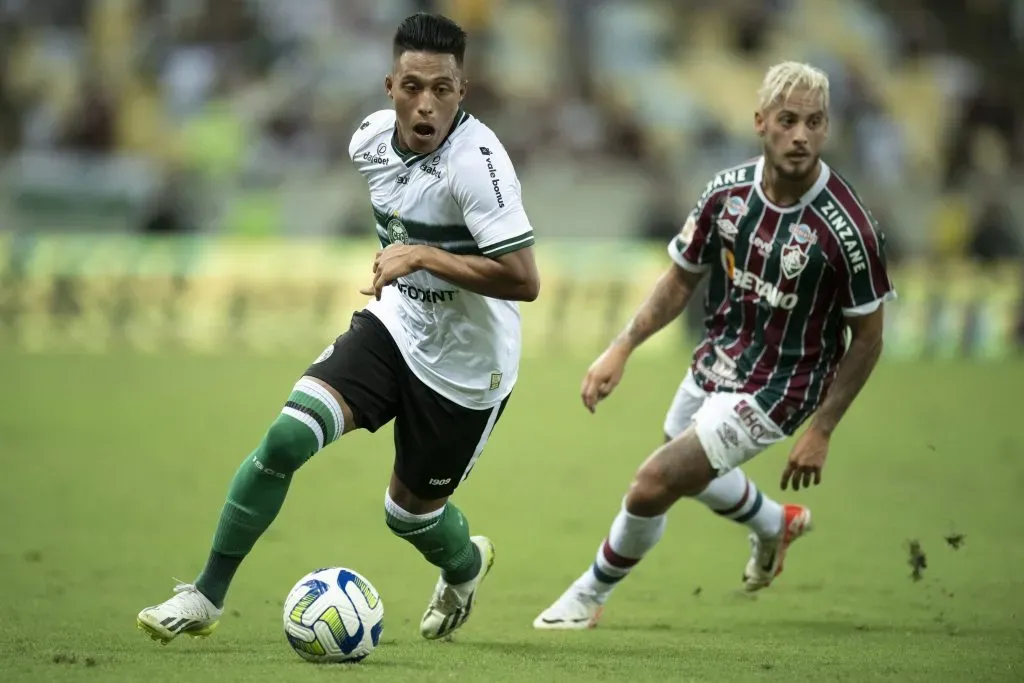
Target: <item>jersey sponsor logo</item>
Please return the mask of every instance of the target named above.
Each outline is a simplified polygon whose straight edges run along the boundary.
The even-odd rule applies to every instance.
[[[738,226],[732,221],[726,218],[719,218],[716,222],[720,236],[725,240],[733,242],[738,232]]]
[[[756,234],[751,234],[750,239],[750,244],[756,248],[763,256],[767,256],[771,254],[774,246],[773,242],[765,240]]]
[[[739,418],[742,425],[748,433],[755,441],[759,441],[763,439],[777,439],[781,436],[763,420],[759,412],[744,399],[736,404],[733,409]]]
[[[388,238],[391,243],[406,244],[409,238],[407,230],[401,220],[396,217],[389,220],[386,227]]]
[[[703,199],[710,195],[714,190],[731,185],[747,182],[750,167],[730,170],[718,174],[708,183],[702,196]],[[728,201],[735,207],[737,211],[747,208],[742,199],[738,197],[730,197]],[[739,212],[731,215],[741,215]]]
[[[809,255],[809,248],[817,242],[817,235],[805,224],[799,224],[790,227],[790,240],[782,247],[781,258],[781,267],[783,275],[788,279],[793,279],[803,272],[810,260]]]
[[[375,155],[367,152],[362,155],[363,160],[376,165],[389,165],[390,161],[389,157],[385,156],[387,149],[387,145],[384,143],[380,143],[377,147]]]
[[[742,383],[738,377],[738,371],[734,360],[718,347],[713,345],[712,352],[705,355],[701,362],[705,376],[720,387],[726,387],[738,390]]]
[[[425,162],[419,166],[421,171],[434,177],[439,180],[442,179],[442,174],[438,168],[440,160],[440,155],[435,155],[429,164]]]
[[[409,285],[398,281],[395,288],[403,295],[413,301],[419,301],[425,303],[443,303],[452,302],[459,290],[448,290],[424,289]]]
[[[489,155],[486,159],[487,167],[493,190],[499,208],[504,208],[505,206],[502,193],[500,187],[501,180],[497,176],[497,171],[492,162]],[[481,146],[481,153],[488,148],[482,147]]]
[[[732,281],[735,286],[743,290],[752,292],[773,307],[788,310],[794,309],[799,300],[798,294],[792,293],[783,293],[775,284],[765,281],[754,273],[734,268]],[[782,259],[785,260],[785,253]]]
[[[836,231],[843,249],[849,261],[852,273],[857,273],[867,269],[866,262],[854,229],[842,214],[834,202],[830,200],[822,208],[822,213],[828,222]]]

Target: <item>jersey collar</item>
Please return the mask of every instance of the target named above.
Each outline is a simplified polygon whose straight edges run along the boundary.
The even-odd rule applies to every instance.
[[[768,200],[761,187],[764,173],[765,158],[763,154],[758,160],[755,168],[754,185],[755,190],[763,203],[775,212],[782,214],[794,212],[804,208],[812,202],[823,190],[829,181],[831,173],[830,167],[822,159],[820,172],[816,181],[796,204],[786,207],[779,207]]]
[[[410,166],[421,160],[422,160],[439,150],[457,129],[469,120],[470,116],[467,112],[460,107],[456,113],[452,125],[435,152],[425,154],[421,154],[406,150],[401,147],[398,134],[397,122],[396,122],[391,139],[391,147],[406,166]]]

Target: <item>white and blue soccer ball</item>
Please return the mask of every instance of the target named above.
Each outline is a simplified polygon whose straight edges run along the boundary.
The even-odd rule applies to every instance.
[[[377,591],[367,579],[351,569],[335,567],[315,570],[300,579],[288,594],[284,603],[283,620],[285,634],[294,651],[305,660],[318,663],[357,662],[371,654],[379,643],[383,627],[383,604]]]

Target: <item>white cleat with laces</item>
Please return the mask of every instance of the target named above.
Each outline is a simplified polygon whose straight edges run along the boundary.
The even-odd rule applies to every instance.
[[[448,584],[442,577],[438,580],[430,603],[421,621],[420,630],[425,639],[432,640],[445,637],[464,625],[470,616],[479,587],[493,565],[495,556],[494,547],[490,540],[482,536],[473,536],[470,541],[478,547],[481,557],[481,567],[476,577],[465,583],[457,585]]]
[[[536,617],[533,623],[534,628],[544,630],[582,630],[596,627],[602,613],[606,595],[600,596],[592,590],[575,582],[549,607]]]
[[[137,616],[137,627],[152,639],[165,645],[179,635],[186,635],[199,638],[209,636],[216,627],[223,611],[216,606],[192,584],[179,583],[174,589],[174,595],[163,603],[143,609]]]

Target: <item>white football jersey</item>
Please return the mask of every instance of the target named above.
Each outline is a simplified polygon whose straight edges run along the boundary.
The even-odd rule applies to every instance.
[[[382,110],[367,116],[351,139],[349,153],[356,167],[366,177],[381,246],[397,243],[430,245],[454,254],[495,257],[534,245],[533,230],[522,205],[520,183],[505,149],[488,126],[460,110],[445,141],[431,154],[407,154],[399,150],[394,110]],[[491,298],[467,291],[424,270],[399,279],[394,285],[384,288],[380,302],[372,299],[366,307],[387,326],[411,371],[431,389],[465,408],[483,409],[497,405],[510,393],[517,378],[521,349],[520,313],[517,302]]]

